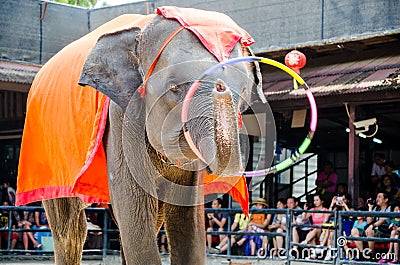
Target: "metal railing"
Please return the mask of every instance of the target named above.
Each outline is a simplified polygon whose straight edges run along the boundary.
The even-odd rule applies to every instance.
[[[277,210],[279,209],[268,209],[256,210],[252,209],[249,213],[262,213],[269,214],[286,213],[287,216],[286,229],[283,233],[269,232],[258,233],[252,232],[241,232],[245,235],[283,236],[285,240],[284,247],[279,251],[278,259],[285,260],[285,263],[289,265],[293,262],[318,263],[329,264],[356,264],[365,265],[378,264],[379,257],[382,257],[381,253],[365,253],[355,248],[351,251],[346,251],[350,248],[347,243],[358,240],[363,242],[364,244],[369,241],[380,242],[396,242],[400,243],[400,239],[388,238],[367,237],[363,236],[357,237],[343,235],[343,219],[346,217],[354,217],[358,216],[369,217],[396,217],[400,218],[400,213],[388,212],[345,211],[326,211],[291,209]],[[325,231],[334,230],[332,245],[306,244],[292,242],[292,232],[294,227],[307,227],[311,229],[327,229]],[[295,216],[304,212],[309,213],[318,213],[331,214],[333,217],[333,224],[312,225],[310,224],[298,224],[293,221]],[[262,260],[268,258],[267,250],[265,250],[265,255],[248,256],[238,255],[232,255],[231,250],[231,242],[229,242],[226,254],[207,254],[213,256],[224,257],[227,259],[243,259]],[[230,215],[238,213],[242,213],[240,209],[206,209],[206,213],[226,213]],[[207,234],[216,235],[226,234],[229,237],[240,233],[230,231],[231,220],[228,218],[228,231],[220,232],[207,232]],[[329,260],[324,260],[325,254],[329,251],[332,258]],[[349,261],[349,254],[352,254],[354,259]],[[318,253],[314,259],[309,257]],[[388,250],[385,247],[384,251]],[[322,251],[315,251],[319,249]]]
[[[269,231],[261,232],[239,232],[230,230],[232,223],[232,218],[228,218],[228,230],[220,232],[214,231],[205,233],[217,236],[223,234],[228,235],[228,248],[225,254],[207,254],[216,257],[220,257],[228,259],[244,259],[261,260],[269,258],[272,249],[265,249],[263,256],[258,252],[256,256],[233,255],[231,245],[231,237],[235,235],[268,236],[273,237],[280,236],[284,237],[284,244],[282,249],[278,249],[278,258],[286,261],[288,265],[293,262],[321,263],[330,264],[346,264],[350,262],[346,258],[348,255],[346,248],[347,242],[354,241],[361,241],[365,242],[370,241],[387,243],[392,242],[400,243],[400,239],[390,238],[374,238],[347,236],[343,236],[343,222],[344,218],[361,216],[366,217],[396,217],[400,218],[400,212],[377,212],[355,211],[325,211],[293,209],[251,209],[249,213],[254,214],[260,213],[267,214],[286,214],[286,231],[281,233]],[[296,243],[292,239],[292,232],[294,227],[303,227],[333,230],[333,242],[331,246],[326,246]],[[104,257],[108,254],[118,254],[120,250],[114,250],[110,249],[109,241],[110,235],[119,233],[118,229],[109,227],[112,221],[109,214],[109,210],[104,208],[87,208],[86,211],[94,211],[98,213],[104,213],[103,228],[90,231],[102,231],[102,237],[103,244],[101,249],[92,249],[84,250],[83,254],[100,255]],[[49,229],[30,228],[32,229],[13,228],[10,221],[6,229],[0,229],[0,233],[4,231],[8,232],[7,245],[5,249],[0,249],[0,253],[13,253],[18,254],[33,253],[41,255],[46,254],[52,254],[52,251],[11,249],[12,232],[22,233],[23,232],[49,232]],[[298,224],[294,222],[296,216],[304,212],[309,213],[321,213],[333,215],[334,224],[329,226],[325,224],[321,225],[302,224]],[[0,206],[0,212],[7,211],[9,220],[12,219],[13,212],[22,211],[43,211],[43,207],[28,207]],[[205,210],[206,213],[225,213],[232,217],[238,213],[242,213],[241,209],[237,208],[228,208],[212,209],[210,208]],[[307,259],[317,248],[326,251],[331,251],[332,255],[332,260],[328,261],[321,259],[323,256],[312,259]],[[375,264],[378,259],[372,260],[365,259],[362,261],[352,260],[351,264]],[[364,255],[366,253],[353,252],[357,254]]]
[[[313,153],[306,157],[295,162],[295,163],[281,171],[266,176],[264,180],[260,186],[260,197],[267,197],[262,193],[269,191],[268,201],[273,205],[275,205],[279,198],[277,197],[281,194],[285,194],[286,190],[288,194],[293,194],[293,188],[295,184],[299,182],[304,180],[305,184],[304,185],[305,188],[304,193],[299,196],[297,196],[299,200],[315,192],[316,188],[309,190],[308,188],[308,184],[310,176],[317,173],[317,169],[310,171],[309,164],[310,159],[318,155],[317,153]],[[304,165],[305,171],[303,176],[299,178],[294,179],[294,172],[295,168],[303,163]],[[279,179],[280,175],[288,171],[289,173],[289,183],[288,183],[282,187],[279,187],[280,182]],[[273,187],[273,190],[270,188]]]
[[[7,237],[6,248],[2,247],[4,249],[0,249],[0,253],[31,254],[52,254],[54,251],[47,251],[39,249],[27,249],[29,250],[21,249],[11,249],[12,237],[13,232],[19,233],[28,232],[36,233],[34,232],[51,232],[50,229],[46,228],[33,227],[28,229],[18,227],[18,224],[13,224],[12,221],[15,215],[22,211],[37,212],[35,211],[44,212],[44,207],[28,206],[0,206],[0,213],[8,212],[8,228],[0,228],[0,232],[6,232],[8,233]],[[102,228],[98,229],[90,229],[90,231],[97,232],[102,231],[102,249],[84,249],[83,254],[87,253],[101,255],[104,257],[108,254],[115,254],[119,253],[119,250],[112,250],[110,247],[110,235],[117,235],[119,232],[119,230],[111,227],[112,221],[108,208],[92,208],[88,207],[90,208],[85,208],[85,212],[89,212],[93,211],[97,213],[103,213],[104,217],[103,221]],[[20,217],[17,217],[17,222]]]

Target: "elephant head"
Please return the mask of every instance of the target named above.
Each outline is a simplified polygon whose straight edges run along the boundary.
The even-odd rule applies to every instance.
[[[146,75],[150,70],[162,44],[181,25],[176,21],[155,15],[151,22],[143,29],[133,28],[102,36],[87,58],[79,83],[83,85],[90,85],[111,98],[133,122],[144,121],[145,126],[143,130],[147,135],[148,142],[158,153],[166,156],[171,162],[191,165],[198,158],[188,144],[184,136],[181,119],[182,103],[191,84],[206,70],[218,62],[215,56],[207,50],[196,35],[185,29],[174,36],[161,52],[148,79]],[[238,114],[247,108],[247,103],[254,99],[261,82],[259,67],[254,63],[242,63],[225,68],[202,81],[190,104],[187,126],[195,145],[202,155],[206,166],[214,173],[221,175],[237,174],[241,167],[238,127]],[[230,57],[247,56],[251,52],[239,43],[233,48]],[[144,81],[146,85],[144,97],[136,90]]]

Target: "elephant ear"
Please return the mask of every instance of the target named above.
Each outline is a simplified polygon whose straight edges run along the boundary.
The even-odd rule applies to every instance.
[[[96,89],[106,95],[126,112],[128,104],[131,104],[129,108],[131,112],[127,115],[133,119],[138,119],[143,105],[143,101],[140,97],[140,93],[135,92],[142,82],[142,76],[139,71],[140,67],[139,61],[136,55],[137,38],[136,38],[141,29],[136,27],[130,29],[104,35],[100,38],[86,59],[79,81],[79,85],[88,85]]]
[[[267,100],[263,92],[262,85],[262,76],[259,63],[255,61],[253,64],[254,70],[253,68],[254,80],[254,85],[252,89],[252,95],[251,102],[256,102],[260,100],[263,103],[267,103]],[[248,47],[246,47],[247,52],[252,56],[255,56],[252,50]]]

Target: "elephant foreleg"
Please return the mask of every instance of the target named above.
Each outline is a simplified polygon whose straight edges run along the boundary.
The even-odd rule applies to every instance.
[[[143,194],[139,197],[127,199],[122,197],[118,197],[114,194],[113,199],[117,200],[121,203],[125,199],[126,204],[117,209],[114,204],[114,212],[118,221],[123,250],[123,254],[127,264],[132,265],[161,265],[160,257],[157,246],[156,233],[156,210],[155,208],[157,204],[156,200],[149,195]]]
[[[126,265],[126,260],[124,254],[123,247],[121,241],[122,241],[120,236],[119,235],[120,243],[120,253],[121,261],[121,265]],[[109,206],[110,214],[113,220],[117,225],[118,227],[118,223],[116,218],[115,217],[113,209],[112,204],[109,204]]]
[[[154,176],[158,173],[140,169],[152,163],[142,158],[146,148],[144,139],[139,138],[135,138],[132,134],[143,137],[143,131],[144,125],[136,128],[137,132],[135,134],[135,127],[125,131],[123,136],[122,130],[124,114],[119,107],[111,103],[110,106],[110,131],[108,135],[108,140],[106,148],[111,202],[113,206],[113,211],[119,227],[123,250],[123,254],[128,265],[161,265],[161,259],[158,250],[156,236],[158,208],[158,203],[157,199],[150,195],[143,187],[155,187]],[[133,176],[128,166],[128,162],[132,162],[136,162],[133,170],[139,170],[137,175]],[[131,140],[132,145],[124,145],[123,140]],[[124,146],[123,150],[120,148]]]
[[[165,212],[166,218],[165,223],[170,252],[171,265],[191,264],[192,265],[202,265],[206,264],[205,257],[206,250],[205,247],[205,235],[204,212],[204,206],[180,206],[165,204]]]
[[[86,238],[87,230],[86,216],[84,211],[85,205],[79,198],[57,198],[59,199],[54,199],[43,201],[43,205],[45,209],[50,228],[53,236],[54,245],[55,265],[80,265],[81,263],[83,246]]]

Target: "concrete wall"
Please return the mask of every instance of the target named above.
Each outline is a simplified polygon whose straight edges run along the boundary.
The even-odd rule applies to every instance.
[[[222,0],[204,1],[194,0],[190,1],[178,0],[155,0],[155,6],[170,5],[175,5],[223,12],[232,17],[236,22],[250,33],[255,38],[256,42],[253,46],[254,52],[262,52],[299,46],[320,44],[332,41],[338,41],[384,34],[396,32],[400,34],[400,0],[309,0],[305,1],[291,0],[262,0],[240,1]]]
[[[44,10],[43,5],[40,1],[28,0],[2,0],[0,3],[0,55],[2,59],[17,60],[41,64],[45,62],[66,45],[83,35],[89,32],[87,25],[88,21],[87,16],[87,9],[52,3],[48,3],[43,21],[40,19]]]
[[[309,0],[305,1],[291,0],[253,0],[249,1],[215,0],[208,1],[196,0],[158,0],[133,3],[117,6],[94,9],[86,9],[49,2],[46,11],[43,22],[40,19],[42,2],[35,0],[0,0],[0,59],[17,60],[39,63],[44,63],[55,53],[70,42],[80,37],[101,24],[119,15],[127,13],[137,13],[141,14],[152,13],[153,7],[167,5],[172,5],[224,12],[230,16],[253,36],[257,42],[253,45],[254,52],[260,52],[326,43],[385,34],[400,33],[400,0]]]
[[[123,14],[144,14],[153,13],[154,8],[152,7],[152,3],[148,2],[136,2],[138,3],[133,3],[110,7],[104,7],[90,10],[90,25],[91,29],[94,29],[101,25],[105,22]]]
[[[42,23],[43,39],[43,62],[45,62],[61,49],[69,43],[88,33],[89,32],[88,28],[87,9],[73,7],[68,5],[48,4]]]
[[[39,20],[40,12],[38,3],[34,1],[23,1],[4,0],[0,2],[0,54],[1,58],[14,60],[12,59],[34,62],[38,62],[39,58],[37,53],[40,48],[40,42],[39,31],[40,25]]]

